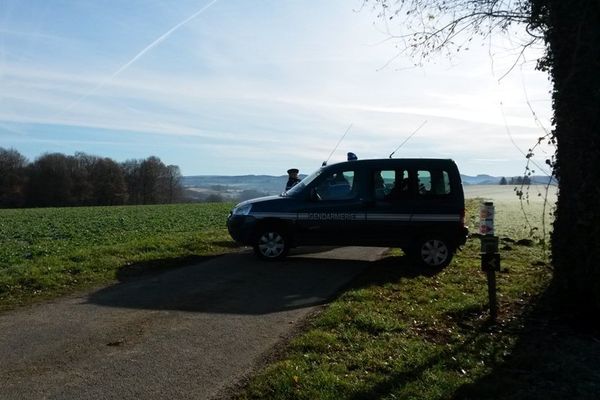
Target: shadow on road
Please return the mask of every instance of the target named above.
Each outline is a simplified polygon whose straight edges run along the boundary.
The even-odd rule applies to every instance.
[[[197,256],[193,255],[191,256],[172,258],[166,258],[151,260],[129,264],[122,267],[116,272],[116,279],[121,282],[125,282],[142,277],[160,274],[164,272],[172,270],[175,268],[203,262],[214,258],[217,256]]]
[[[295,256],[279,262],[266,262],[258,260],[251,254],[244,252],[220,257],[201,263],[128,281],[105,288],[89,295],[87,302],[104,306],[140,309],[189,311],[194,312],[240,314],[264,314],[324,304],[337,294],[341,288],[348,286],[378,284],[403,277],[412,277],[436,271],[425,271],[412,265],[405,257],[385,257],[377,261],[369,261],[325,258],[313,253],[296,252]],[[131,269],[129,265],[126,273],[121,271],[117,274],[120,279],[129,277]],[[360,274],[368,268],[378,270],[377,274]],[[367,283],[361,276],[376,276],[377,283],[371,277]],[[320,252],[332,248],[319,248]]]

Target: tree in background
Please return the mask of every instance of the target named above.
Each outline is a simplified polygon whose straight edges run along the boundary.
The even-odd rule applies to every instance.
[[[166,193],[167,189],[165,183],[165,173],[166,165],[157,157],[151,156],[141,162],[140,167],[140,175],[143,204],[150,204],[165,203]]]
[[[27,159],[14,149],[8,149],[0,148],[0,207],[18,207],[23,205],[25,198],[26,174],[26,167],[28,163]]]
[[[38,158],[29,166],[28,171],[27,201],[30,206],[67,206],[72,205],[71,200],[71,191],[73,186],[73,182],[71,174],[72,170],[67,156],[59,153],[51,153],[42,155]]]
[[[167,174],[165,175],[168,197],[168,203],[173,203],[182,200],[183,196],[182,176],[180,170],[180,168],[176,165],[168,165],[166,170]]]
[[[505,177],[502,177],[500,181],[499,180],[499,185],[507,185],[507,181]]]
[[[119,164],[109,158],[98,158],[90,167],[90,183],[93,188],[93,203],[96,205],[121,205],[126,203],[128,196],[123,170]]]
[[[422,60],[437,52],[454,53],[468,49],[474,36],[488,38],[497,33],[509,34],[520,28],[528,34],[528,40],[521,44],[521,52],[515,62],[515,66],[526,48],[539,42],[545,46],[546,55],[537,62],[539,68],[549,73],[553,84],[554,130],[540,139],[556,145],[556,155],[546,160],[558,180],[559,190],[552,235],[552,258],[555,274],[554,282],[566,301],[572,301],[579,306],[585,305],[600,308],[600,247],[597,243],[600,232],[600,213],[597,208],[600,192],[600,87],[600,0],[364,0],[375,5],[385,22],[396,19],[406,32],[392,37],[397,39],[400,51],[419,56]]]
[[[512,185],[527,186],[531,184],[531,180],[529,176],[520,176],[516,177],[511,177],[509,184]]]
[[[183,190],[181,180],[181,173],[178,166],[174,165],[166,166],[158,157],[152,156],[142,160],[129,160],[120,165],[124,171],[129,197],[129,204],[150,204],[169,203],[180,201],[183,194]]]
[[[67,156],[72,184],[70,196],[70,204],[75,205],[94,205],[94,188],[92,183],[90,180],[90,172],[92,167],[98,158],[98,157],[86,154],[78,151],[74,156]]]
[[[128,204],[143,204],[142,187],[141,171],[140,166],[142,161],[140,160],[131,159],[121,163],[121,167],[123,171],[126,186],[128,195]]]

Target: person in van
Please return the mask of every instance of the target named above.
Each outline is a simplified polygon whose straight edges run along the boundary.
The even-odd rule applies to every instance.
[[[385,198],[386,192],[385,187],[385,183],[380,171],[375,171],[373,178],[375,194],[375,199],[377,200],[381,200]]]
[[[344,176],[342,172],[338,172],[330,177],[321,184],[319,189],[319,193],[323,199],[328,200],[334,200],[348,198],[351,193],[351,186],[347,179]]]
[[[385,201],[396,201],[400,199],[408,196],[410,188],[410,179],[408,175],[408,171],[396,171],[396,178],[390,191],[385,197]]]

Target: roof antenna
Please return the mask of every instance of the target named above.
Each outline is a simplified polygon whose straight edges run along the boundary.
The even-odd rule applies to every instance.
[[[425,120],[422,124],[405,139],[389,156],[390,160],[394,154],[411,138],[429,121]]]
[[[348,127],[345,132],[339,140],[334,148],[328,157],[322,164],[322,166],[326,166],[327,164],[327,163],[333,154],[337,149],[339,145],[345,137],[351,128],[353,124],[351,123]]]

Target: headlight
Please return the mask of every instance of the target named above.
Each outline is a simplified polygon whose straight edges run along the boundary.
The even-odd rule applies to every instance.
[[[244,215],[244,216],[249,214],[251,210],[252,206],[251,204],[247,204],[247,205],[236,207],[233,209],[232,214],[235,215]]]

